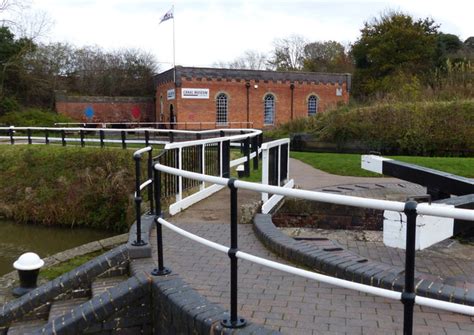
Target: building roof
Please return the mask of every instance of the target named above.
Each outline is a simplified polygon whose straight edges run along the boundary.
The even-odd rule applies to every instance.
[[[165,83],[173,82],[174,76],[174,71],[176,71],[176,82],[177,86],[181,86],[181,78],[201,78],[224,79],[230,79],[248,81],[252,80],[256,81],[278,81],[301,82],[299,83],[307,82],[339,84],[346,82],[347,90],[350,91],[351,83],[351,75],[347,73],[328,73],[306,72],[300,72],[260,70],[236,69],[210,68],[190,67],[175,66],[177,67],[161,73],[155,76],[155,85],[158,86]]]

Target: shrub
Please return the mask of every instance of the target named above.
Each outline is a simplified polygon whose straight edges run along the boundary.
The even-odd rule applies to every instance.
[[[54,123],[61,122],[72,122],[72,120],[67,117],[48,110],[44,110],[35,108],[28,108],[22,111],[11,111],[0,117],[0,124],[2,123],[7,125],[22,126],[54,126]]]
[[[124,232],[133,221],[134,166],[131,151],[119,149],[108,149],[48,146],[1,146],[0,151],[0,191],[3,195],[0,199],[0,214],[20,222],[39,223],[47,225],[82,226]]]
[[[1,99],[0,100],[0,116],[5,115],[3,114],[9,113],[16,112],[20,110],[20,106],[16,99],[12,97],[5,97]]]

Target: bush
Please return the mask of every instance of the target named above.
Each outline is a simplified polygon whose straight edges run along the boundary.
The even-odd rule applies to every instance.
[[[342,142],[360,141],[373,149],[384,153],[395,154],[424,155],[428,156],[437,155],[461,155],[474,154],[474,101],[468,100],[466,101],[410,103],[398,103],[361,108],[351,110],[341,109],[328,113],[326,117],[321,119],[320,131],[315,131],[315,135],[323,141]]]
[[[433,101],[429,102],[380,104],[367,107],[354,107],[344,106],[332,111],[319,114],[314,118],[306,122],[304,127],[300,125],[298,132],[304,131],[313,135],[320,141],[341,144],[357,142],[364,144],[368,149],[388,154],[423,155],[428,156],[439,155],[443,156],[448,155],[474,155],[474,100],[462,100],[458,101],[444,102]],[[293,126],[293,122],[280,127],[274,132],[284,136],[288,136]]]
[[[81,226],[124,232],[133,221],[134,164],[131,152],[127,150],[49,146],[0,146],[0,191],[2,195],[0,199],[0,215],[21,222],[38,223],[48,225]]]
[[[22,111],[11,111],[0,117],[0,124],[19,126],[54,126],[55,123],[64,122],[72,122],[74,121],[67,117],[48,110],[44,110],[35,108],[28,108]]]
[[[16,112],[20,110],[20,106],[16,99],[11,97],[5,97],[1,99],[0,100],[0,116],[1,116],[7,113]]]

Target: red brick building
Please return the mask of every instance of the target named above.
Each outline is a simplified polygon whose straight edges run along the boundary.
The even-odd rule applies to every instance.
[[[293,119],[305,117],[322,112],[335,105],[348,102],[351,85],[351,74],[289,72],[183,67],[179,66],[155,76],[156,92],[156,122],[176,122],[178,128],[190,128],[239,127],[270,128]]]

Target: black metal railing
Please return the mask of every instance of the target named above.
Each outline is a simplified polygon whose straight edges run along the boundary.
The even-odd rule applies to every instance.
[[[143,200],[141,195],[141,191],[146,187],[148,192],[149,208],[150,208],[149,213],[151,215],[155,214],[154,204],[153,177],[153,148],[149,146],[134,152],[133,156],[135,163],[135,170],[136,174],[135,179],[135,196],[134,196],[136,216],[136,240],[132,244],[135,246],[141,246],[146,245],[146,242],[142,240],[141,231],[141,205]],[[147,175],[148,179],[143,183],[141,183],[141,172],[142,174],[141,163],[142,155],[146,153],[148,154],[147,165]]]
[[[418,214],[417,209],[418,205],[416,201],[411,200],[404,203],[403,213],[407,216],[405,270],[405,283],[403,291],[396,297],[404,304],[403,319],[403,334],[413,334],[413,326],[414,304],[416,303],[415,282],[415,253],[416,225]],[[222,180],[222,185],[225,181],[230,190],[230,237],[231,245],[227,252],[230,260],[230,318],[221,321],[222,325],[229,328],[236,328],[245,326],[246,322],[245,319],[239,318],[237,313],[238,299],[238,273],[237,258],[244,258],[239,255],[237,232],[237,192],[239,187],[242,188],[256,191],[256,187],[247,187],[236,185],[236,180],[233,178]],[[159,168],[155,167],[154,171],[156,212],[155,217],[157,233],[157,247],[158,268],[151,272],[155,275],[163,275],[171,272],[164,264],[162,226],[159,219],[162,219],[161,204],[161,188],[162,186],[160,182],[162,173]],[[286,190],[278,185],[277,180],[277,188],[268,185],[266,190],[262,184],[260,192],[268,192],[268,186],[276,194],[284,195],[289,192],[295,191],[295,197],[298,197],[298,190]],[[392,291],[384,289],[373,288],[373,292],[367,289],[361,291],[394,299],[394,293],[382,295],[381,291]],[[281,151],[281,156],[287,157],[288,146]],[[282,167],[286,167],[288,162],[281,159],[280,162]],[[351,204],[353,206],[366,207],[371,208],[364,201],[364,205]],[[436,307],[435,305],[429,305],[426,301],[417,303],[427,306]],[[274,165],[278,165],[278,158],[271,159]],[[280,270],[296,274],[298,273],[278,268]],[[200,178],[196,177],[197,180],[205,181],[204,177]],[[333,279],[342,282],[349,282],[341,279]],[[335,199],[326,201],[337,203]],[[450,310],[446,307],[439,306],[439,308]],[[367,285],[356,284],[365,287],[371,287]],[[299,197],[304,198],[308,195],[300,195]],[[256,262],[258,261],[247,258],[247,260]],[[381,205],[377,203],[377,205],[370,205],[375,207]],[[261,260],[262,265],[273,266],[265,264]],[[205,240],[209,243],[215,244],[216,243]],[[286,172],[280,174],[286,176]],[[347,288],[355,289],[353,286]],[[285,191],[278,191],[280,188]],[[430,300],[436,302],[436,300],[432,299]],[[249,255],[254,258],[259,258],[253,256]],[[371,199],[363,199],[366,201]],[[341,287],[346,287],[340,284]]]

